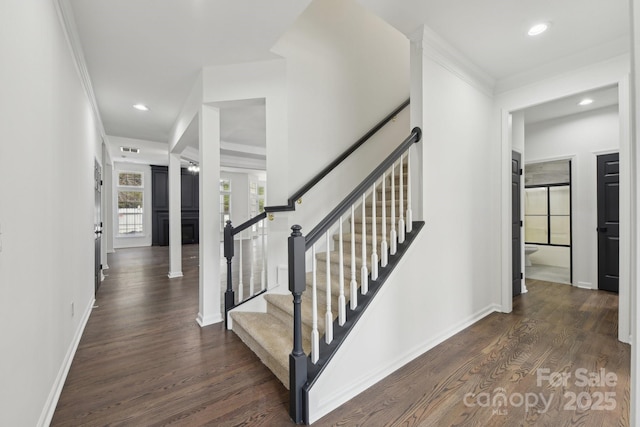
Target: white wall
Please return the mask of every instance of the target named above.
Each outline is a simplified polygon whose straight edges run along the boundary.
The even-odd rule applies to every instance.
[[[287,60],[287,93],[289,133],[288,162],[280,164],[288,169],[287,194],[291,195],[406,99],[409,93],[409,42],[405,36],[353,0],[315,0],[278,42],[273,50]],[[345,164],[305,198],[291,221],[301,224],[305,234],[377,165],[379,161],[409,135],[408,119],[397,124],[397,130],[378,143],[369,143],[356,154],[357,161]]]
[[[450,61],[434,59],[425,39],[423,51],[412,51],[412,62],[421,60],[422,75],[415,77],[421,80],[423,98],[422,187],[423,191],[422,210],[426,225],[404,258],[343,344],[339,352],[310,391],[310,414],[316,419],[450,336],[498,308],[499,296],[491,279],[492,252],[486,247],[497,244],[498,239],[486,225],[491,221],[490,215],[493,202],[488,184],[491,171],[487,166],[490,162],[492,98],[450,70]]]
[[[619,150],[620,139],[618,109],[616,105],[569,116],[526,125],[525,130],[525,163],[535,163],[548,160],[571,159],[572,175],[573,269],[573,284],[578,286],[597,289],[597,198],[596,159],[597,155]],[[535,253],[531,256],[532,262],[543,261],[544,254]]]
[[[539,247],[537,251],[529,256],[532,264],[539,265],[558,266],[556,267],[570,268],[571,262],[570,249],[565,247],[537,245],[531,245]]]
[[[115,249],[122,248],[150,246],[152,241],[152,188],[151,169],[149,165],[136,164],[132,163],[114,162],[113,181],[112,187],[113,191],[113,244]],[[141,172],[143,175],[143,183],[144,187],[143,192],[143,234],[134,236],[122,236],[118,234],[118,172],[130,172]]]
[[[93,116],[53,1],[29,0],[12,0],[0,2],[0,127],[3,139],[0,145],[0,217],[2,250],[0,254],[0,375],[0,426],[47,425],[52,415],[76,346],[93,303],[94,284],[93,279],[94,257],[93,208],[94,204],[93,171],[95,157],[101,160],[100,139]]]

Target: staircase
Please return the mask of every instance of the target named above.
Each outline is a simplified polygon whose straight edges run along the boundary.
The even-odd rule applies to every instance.
[[[289,387],[289,356],[293,347],[293,307],[291,294],[264,294],[267,305],[267,313],[251,312],[230,312],[233,323],[233,330],[288,389]],[[330,264],[331,303],[334,322],[338,317],[338,307],[340,291],[340,273],[344,279],[344,293],[348,308],[351,297],[351,289],[349,285],[352,277],[352,240],[351,231],[343,232],[343,268],[340,272],[339,233],[333,233],[333,251],[316,253],[317,268],[315,277],[317,288],[318,313],[317,320],[318,331],[322,342],[326,330],[325,317],[327,277],[326,270],[327,256]],[[373,205],[370,193],[365,202],[365,216],[363,217],[361,204],[355,211],[354,221],[356,228],[354,235],[355,247],[355,277],[358,284],[358,294],[361,286],[362,248],[363,237],[362,230],[363,218],[366,225],[367,267],[371,270]],[[313,272],[307,272],[306,277],[307,290],[302,297],[302,346],[306,354],[311,353],[312,317],[312,300]],[[404,162],[403,173],[403,205],[400,204],[400,176],[397,169],[394,177],[395,185],[395,198],[396,230],[400,212],[406,212],[408,183],[407,166]],[[377,185],[376,190],[376,235],[378,256],[381,260],[381,243],[383,239],[383,220],[381,214],[383,207],[382,185]],[[387,175],[385,179],[386,240],[390,241],[392,222],[391,211],[392,203],[391,176]],[[350,216],[345,215],[345,230],[349,230]],[[381,275],[385,267],[378,267]]]

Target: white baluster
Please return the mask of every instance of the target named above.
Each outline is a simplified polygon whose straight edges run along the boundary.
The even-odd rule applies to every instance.
[[[261,282],[261,290],[266,290],[266,272],[265,267],[266,253],[265,238],[266,220],[262,220],[261,224],[262,224],[261,247],[262,260],[261,270],[261,274],[260,278]]]
[[[404,243],[405,239],[405,233],[404,208],[404,188],[403,165],[403,155],[400,156],[399,177],[399,201],[398,240],[400,244]]]
[[[339,325],[343,326],[346,321],[346,303],[344,289],[344,261],[343,238],[343,224],[342,217],[340,217],[339,224],[339,287],[338,310],[338,315]]]
[[[330,237],[328,229],[325,234],[326,236],[326,304],[325,327],[325,341],[328,345],[332,342],[333,338],[333,319],[331,309],[331,292],[330,255]]]
[[[243,232],[240,233],[239,248],[239,274],[238,297],[238,302],[242,302],[244,298],[243,293],[244,284],[243,286],[243,241],[242,236]]]
[[[406,222],[406,230],[408,233],[412,232],[412,211],[411,202],[412,198],[411,187],[411,181],[412,181],[410,165],[410,149],[407,152],[407,199]]]
[[[254,287],[255,283],[254,278],[254,259],[255,255],[254,252],[254,248],[253,233],[251,228],[249,228],[249,247],[250,275],[249,292],[249,296],[254,296]]]
[[[368,276],[367,259],[366,236],[366,192],[362,197],[362,243],[361,241],[362,249],[362,256],[361,279],[361,293],[364,295],[368,293]]]
[[[354,311],[357,307],[357,290],[356,269],[357,271],[356,262],[356,256],[355,245],[356,247],[355,236],[356,229],[355,226],[355,207],[353,204],[351,207],[351,230],[350,228],[351,236],[351,270],[350,293],[350,308]]]
[[[311,344],[311,359],[313,364],[317,363],[319,356],[319,343],[317,298],[317,267],[315,245],[313,245],[312,248],[312,321]]]
[[[377,226],[376,203],[376,184],[374,180],[372,191],[372,243],[371,266],[371,280],[377,280],[378,276],[378,265],[377,242]]]
[[[386,235],[387,222],[386,219],[386,187],[385,182],[387,173],[383,172],[382,179],[382,216],[381,223],[382,227],[381,258],[381,267],[386,267],[388,263],[388,245]]]
[[[396,218],[395,183],[395,161],[392,165],[391,178],[391,220],[390,243],[390,254],[395,255],[397,251],[397,239],[396,222]]]

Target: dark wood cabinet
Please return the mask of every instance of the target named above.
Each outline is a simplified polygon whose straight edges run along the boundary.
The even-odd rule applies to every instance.
[[[152,245],[165,246],[169,244],[169,201],[168,178],[168,167],[164,166],[155,166],[151,165],[152,177]],[[181,197],[182,227],[182,244],[199,243],[199,176],[190,172],[186,169],[181,169]]]

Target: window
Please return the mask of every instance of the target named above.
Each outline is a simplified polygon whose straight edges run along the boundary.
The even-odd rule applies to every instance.
[[[571,246],[571,226],[570,214],[571,210],[570,197],[570,185],[544,185],[525,189],[525,243],[559,246]]]
[[[231,194],[231,181],[228,179],[220,179],[220,190],[219,188],[220,196],[220,231],[223,232],[225,226],[227,221],[230,220],[231,208],[230,202]]]
[[[144,174],[141,172],[118,172],[118,188],[117,192],[118,202],[118,234],[121,236],[138,236],[144,232],[143,222],[144,214],[144,199],[143,190]]]

